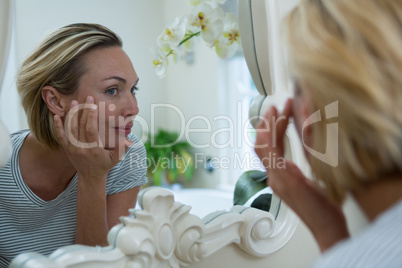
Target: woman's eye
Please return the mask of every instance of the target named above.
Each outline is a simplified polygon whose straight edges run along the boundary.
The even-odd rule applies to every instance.
[[[110,95],[116,95],[117,93],[117,89],[115,88],[113,88],[106,91],[106,93]]]
[[[135,94],[137,90],[138,92],[139,88],[138,87],[134,87],[132,88],[131,89],[131,94]]]

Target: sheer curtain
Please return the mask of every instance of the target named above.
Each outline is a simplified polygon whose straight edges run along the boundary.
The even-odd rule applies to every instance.
[[[22,122],[23,122],[22,118],[23,114],[15,84],[17,68],[15,37],[15,20],[15,12],[12,0],[8,0],[6,1],[1,1],[3,6],[0,11],[7,14],[2,14],[1,18],[2,22],[1,23],[2,27],[7,29],[2,29],[1,40],[0,61],[1,63],[0,72],[2,80],[0,95],[0,119],[10,133],[20,130],[23,126]]]
[[[11,33],[12,17],[13,12],[12,11],[12,4],[11,0],[5,0],[0,2],[0,58],[0,83],[1,83],[4,76],[4,72],[6,64],[8,53],[10,42]]]
[[[12,18],[13,14],[12,4],[12,0],[4,0],[0,2],[0,85],[2,85],[3,80],[4,76],[10,43],[11,33]],[[3,166],[7,160],[9,144],[9,140],[7,132],[0,121],[0,166]],[[4,113],[3,111],[0,111],[0,115]],[[3,117],[7,116],[7,112]]]

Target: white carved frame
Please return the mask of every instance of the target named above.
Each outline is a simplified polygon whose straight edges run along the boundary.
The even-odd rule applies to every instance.
[[[76,267],[128,267],[145,268],[180,267],[187,266],[205,259],[232,243],[251,256],[260,257],[265,257],[283,247],[288,241],[292,235],[298,222],[293,213],[285,208],[281,209],[281,213],[287,214],[277,217],[281,222],[280,226],[276,225],[274,217],[271,213],[249,207],[235,206],[228,211],[217,211],[207,215],[202,219],[190,213],[191,207],[187,205],[174,201],[174,196],[169,190],[157,187],[150,187],[141,191],[139,195],[139,202],[141,210],[130,209],[130,216],[121,217],[121,223],[112,228],[108,235],[109,247],[92,247],[77,245],[63,247],[57,250],[48,257],[37,253],[27,253],[19,255],[12,263],[10,267],[18,268],[41,267]]]

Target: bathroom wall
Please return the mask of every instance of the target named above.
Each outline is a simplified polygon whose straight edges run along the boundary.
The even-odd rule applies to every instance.
[[[161,8],[154,9],[160,5],[160,0],[117,0],[113,1],[105,0],[72,0],[68,1],[60,0],[41,0],[37,1],[25,0],[16,0],[15,34],[17,62],[20,64],[26,56],[34,47],[38,43],[40,39],[48,33],[66,24],[77,22],[91,22],[103,24],[118,33],[123,40],[125,50],[131,59],[140,78],[140,91],[138,95],[141,114],[148,122],[150,117],[149,103],[163,101],[166,91],[164,90],[164,82],[156,78],[151,66],[151,55],[148,50],[155,40],[155,36],[159,33],[163,18],[163,13]],[[166,120],[162,115],[160,119],[162,122]]]

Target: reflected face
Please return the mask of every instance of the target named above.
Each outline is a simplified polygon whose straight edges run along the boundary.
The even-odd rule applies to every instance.
[[[104,148],[115,148],[121,143],[126,140],[127,135],[131,133],[131,129],[133,125],[133,121],[139,110],[135,93],[136,88],[138,81],[138,77],[129,58],[119,46],[112,47],[96,49],[87,53],[83,58],[84,65],[86,71],[80,79],[78,88],[71,98],[77,100],[80,104],[85,102],[87,96],[92,96],[98,106],[99,116],[98,122],[100,141]]]

